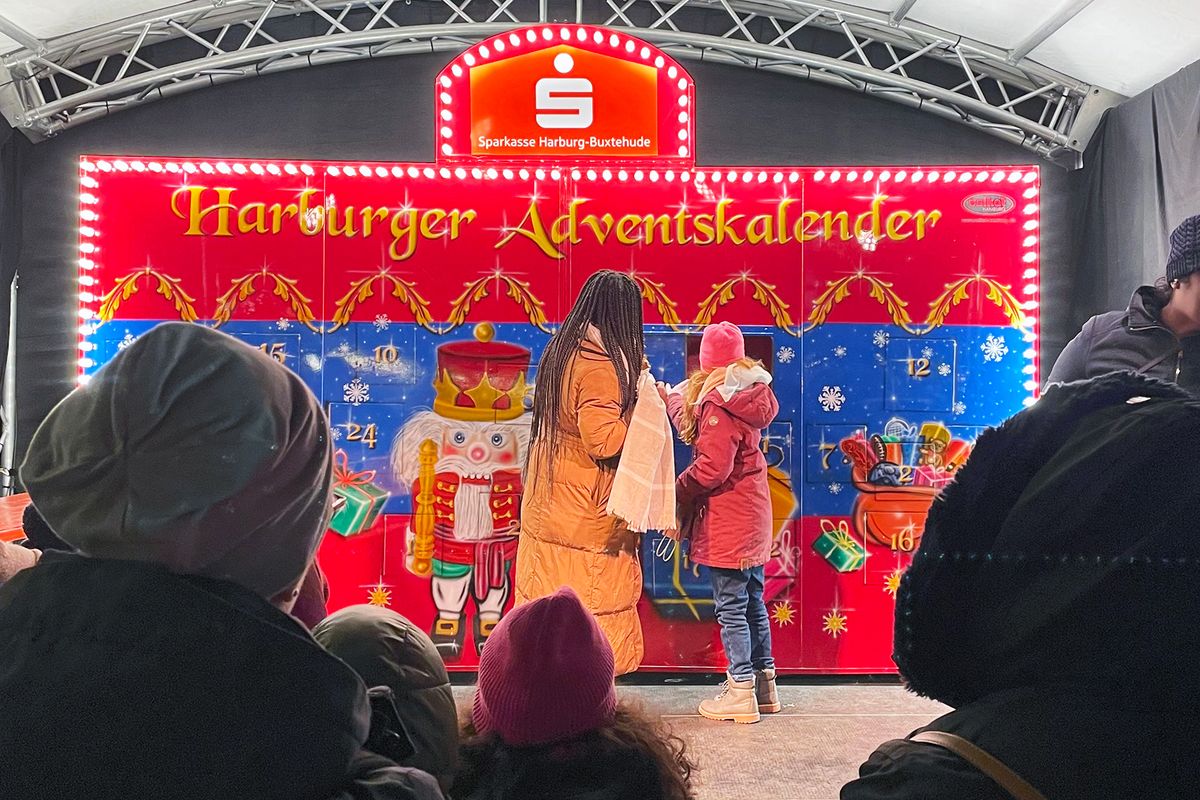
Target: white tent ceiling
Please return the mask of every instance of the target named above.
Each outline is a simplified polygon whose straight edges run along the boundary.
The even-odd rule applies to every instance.
[[[1127,96],[1135,95],[1180,69],[1200,59],[1200,0],[914,0],[865,0],[841,5],[892,14],[903,8],[904,18],[1013,52],[1033,44],[1029,59],[1080,81]],[[141,0],[0,0],[0,17],[16,29],[0,35],[0,53],[20,49],[17,39],[50,40],[128,18],[170,8],[175,4]]]

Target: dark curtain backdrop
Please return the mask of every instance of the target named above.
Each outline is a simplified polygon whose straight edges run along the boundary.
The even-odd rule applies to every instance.
[[[433,84],[450,55],[397,57],[307,69],[237,82],[154,103],[70,130],[55,139],[22,150],[20,293],[18,321],[19,394],[18,453],[23,451],[35,426],[72,385],[75,368],[75,315],[77,157],[86,153],[174,156],[430,161],[433,157]],[[1035,162],[1028,152],[962,126],[882,100],[795,79],[740,68],[688,62],[697,85],[698,161],[702,164],[1006,164]],[[1061,346],[1069,330],[1061,324],[1068,292],[1066,250],[1069,238],[1068,174],[1044,164],[1043,220],[1044,328],[1050,346]]]
[[[1066,299],[1067,319],[1076,331],[1089,317],[1100,312],[1124,307],[1138,284],[1149,283],[1164,275],[1170,231],[1187,217],[1200,213],[1200,61],[1109,112],[1085,155],[1084,168],[1071,176],[1075,236],[1070,248],[1071,292]]]

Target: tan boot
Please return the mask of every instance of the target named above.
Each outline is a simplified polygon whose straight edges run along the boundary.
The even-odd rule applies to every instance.
[[[728,675],[722,691],[716,698],[702,701],[699,707],[699,713],[704,717],[714,720],[729,720],[739,723],[756,723],[760,721],[759,710],[755,695],[755,680],[737,681]]]
[[[776,673],[774,669],[756,671],[756,686],[755,693],[760,713],[778,713],[782,707],[779,697],[776,684]]]

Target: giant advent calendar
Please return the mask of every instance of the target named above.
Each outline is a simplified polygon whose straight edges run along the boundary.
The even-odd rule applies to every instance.
[[[159,321],[182,320],[224,330],[296,371],[327,406],[335,440],[336,493],[344,499],[319,552],[336,607],[367,602],[391,606],[431,632],[450,668],[474,668],[478,643],[510,606],[530,405],[541,350],[587,276],[601,267],[627,271],[643,289],[648,358],[657,377],[675,383],[696,367],[700,327],[726,319],[744,327],[748,351],[773,373],[782,411],[765,436],[777,533],[766,586],[780,670],[867,674],[891,671],[891,624],[897,587],[934,498],[965,460],[978,433],[1031,403],[1037,389],[1039,172],[1035,166],[714,167],[694,163],[695,95],[689,74],[666,53],[619,32],[584,25],[523,28],[483,41],[455,57],[437,79],[435,163],[403,164],[88,156],[80,160],[80,381]],[[707,575],[653,532],[643,542],[645,669],[714,669],[724,666]]]

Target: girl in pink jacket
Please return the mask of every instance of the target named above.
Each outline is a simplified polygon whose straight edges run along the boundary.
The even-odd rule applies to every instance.
[[[763,599],[764,565],[770,557],[773,523],[766,460],[760,446],[762,432],[778,414],[778,403],[770,387],[771,376],[760,363],[746,358],[742,332],[732,323],[724,322],[705,328],[699,353],[700,369],[675,389],[660,388],[681,439],[694,447],[694,461],[677,479],[677,496],[686,524],[682,533],[690,538],[690,560],[709,567],[723,647],[730,666],[721,695],[700,705],[699,712],[706,718],[747,723],[758,722],[761,714],[779,712],[768,612]]]

